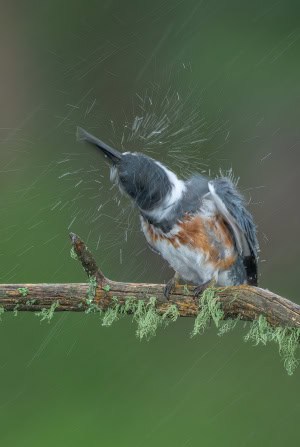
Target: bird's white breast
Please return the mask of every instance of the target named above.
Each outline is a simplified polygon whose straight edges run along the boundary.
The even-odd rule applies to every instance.
[[[213,265],[208,261],[206,253],[198,247],[194,248],[189,244],[178,246],[172,242],[181,229],[177,224],[170,233],[164,234],[158,229],[151,225],[142,217],[141,218],[142,229],[150,246],[160,253],[161,255],[180,276],[186,281],[197,284],[201,284],[210,280],[213,278],[216,272]],[[149,224],[151,228],[149,233]]]

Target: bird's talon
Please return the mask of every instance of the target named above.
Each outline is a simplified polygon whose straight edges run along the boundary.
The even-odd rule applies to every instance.
[[[172,277],[171,281],[170,279],[165,286],[164,291],[164,295],[167,300],[169,300],[169,298],[170,294],[174,291],[175,287],[175,285]]]
[[[194,299],[196,300],[199,296],[199,295],[203,293],[205,289],[207,289],[210,285],[211,287],[212,281],[210,280],[198,286],[194,289]]]

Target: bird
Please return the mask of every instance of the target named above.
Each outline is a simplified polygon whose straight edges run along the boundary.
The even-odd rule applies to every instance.
[[[245,284],[258,286],[258,260],[259,246],[257,236],[257,229],[253,217],[247,208],[245,200],[230,176],[219,176],[212,179],[199,173],[194,174],[185,180],[179,178],[175,173],[162,163],[142,153],[136,152],[122,152],[108,145],[79,126],[77,132],[77,139],[88,143],[101,151],[108,160],[110,168],[110,180],[119,186],[121,192],[127,194],[134,203],[139,212],[142,230],[151,249],[162,256],[174,271],[174,276],[166,283],[164,293],[167,300],[180,280],[195,285],[195,297],[212,285],[223,287]]]

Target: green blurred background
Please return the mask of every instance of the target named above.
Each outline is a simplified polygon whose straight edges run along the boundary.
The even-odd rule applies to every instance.
[[[81,125],[106,141],[125,150],[140,150],[162,160],[183,177],[196,170],[210,174],[233,169],[258,224],[261,248],[260,261],[260,285],[298,301],[299,210],[297,196],[299,173],[300,26],[298,1],[191,0],[171,1],[17,1],[1,2],[0,29],[1,66],[0,71],[0,197],[1,211],[0,234],[0,282],[73,282],[86,280],[80,266],[69,257],[68,231],[74,231],[87,241],[107,277],[118,280],[157,282],[167,281],[172,273],[162,260],[148,249],[139,228],[137,213],[109,182],[107,167],[98,154],[75,140],[76,125]],[[138,342],[133,325],[128,317],[110,328],[101,327],[98,317],[78,314],[56,314],[50,325],[42,323],[33,315],[20,314],[16,317],[6,314],[0,326],[0,356],[0,446],[197,446],[280,446],[284,443],[299,445],[299,370],[290,378],[281,364],[276,347],[254,348],[241,340],[246,330],[241,327],[223,338],[218,338],[214,329],[195,339],[189,337],[193,322],[187,319],[180,320],[149,342]],[[136,117],[148,119],[136,133],[133,129]]]

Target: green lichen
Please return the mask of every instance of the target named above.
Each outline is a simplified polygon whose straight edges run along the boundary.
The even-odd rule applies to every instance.
[[[185,294],[186,295],[190,295],[190,292],[188,287],[187,284],[184,284],[183,286],[183,290]]]
[[[101,314],[102,310],[97,304],[93,302],[96,294],[97,284],[97,282],[96,277],[92,276],[89,278],[88,289],[86,295],[86,304],[87,306],[85,312],[86,314],[100,312]],[[79,303],[77,308],[81,308],[83,304]]]
[[[300,329],[292,328],[282,328],[280,327],[275,329],[274,334],[274,338],[277,342],[279,346],[279,351],[283,361],[285,369],[289,375],[293,374],[298,365],[299,361],[296,357],[296,351],[298,347],[299,343],[300,335]]]
[[[85,312],[85,314],[96,313],[102,313],[102,309],[97,305],[99,304],[94,303],[90,303],[86,309]],[[78,308],[82,307],[82,303],[81,302],[78,306]]]
[[[135,296],[130,296],[128,297],[127,297],[124,304],[123,309],[124,314],[126,314],[130,313],[130,314],[134,313],[137,307],[137,302],[138,302]]]
[[[103,286],[102,289],[107,292],[111,291],[110,290],[110,286],[111,285],[107,284]]]
[[[18,312],[19,304],[16,304],[14,308],[13,309],[13,314],[15,317],[18,316]]]
[[[161,322],[161,316],[157,313],[156,308],[156,298],[152,296],[147,303],[141,300],[138,301],[137,307],[134,313],[133,318],[135,322],[136,320],[137,325],[136,336],[141,340],[144,338],[148,340],[156,335],[157,329]]]
[[[237,319],[230,319],[222,322],[219,328],[218,332],[218,336],[222,336],[227,333],[233,330],[236,326],[239,321],[240,321],[239,318],[235,318]]]
[[[260,342],[261,344],[266,345],[267,342],[272,340],[273,335],[273,331],[266,319],[262,314],[258,318],[251,323],[250,328],[246,335],[244,336],[244,340],[247,341],[252,341],[256,347]]]
[[[39,317],[41,322],[46,320],[49,324],[52,319],[55,311],[55,309],[59,306],[59,302],[58,300],[54,302],[53,302],[51,306],[48,308],[44,308],[40,311],[39,312],[35,312],[35,315]]]
[[[289,375],[292,375],[298,365],[298,360],[296,357],[296,352],[299,344],[300,336],[300,329],[294,328],[272,327],[262,314],[256,320],[251,323],[248,331],[243,340],[253,342],[255,346],[259,344],[265,345],[270,342],[274,342],[278,344],[279,352],[284,364],[285,369]],[[218,335],[221,336],[233,329],[237,325],[239,318],[223,321],[224,313],[220,307],[220,302],[218,301],[216,291],[212,288],[208,288],[203,292],[199,306],[199,312],[195,320],[192,336],[203,332],[212,320],[218,329]]]
[[[157,298],[151,295],[148,300],[138,299],[134,296],[127,297],[125,301],[121,304],[117,296],[112,297],[112,305],[104,312],[96,305],[92,303],[95,295],[96,285],[96,280],[91,277],[87,299],[90,306],[95,306],[94,311],[100,311],[103,326],[110,326],[125,315],[131,314],[133,321],[137,323],[136,335],[140,340],[144,339],[148,340],[155,336],[160,326],[165,327],[171,322],[175,322],[179,315],[178,307],[174,304],[170,304],[163,313],[157,310]],[[300,338],[300,329],[294,328],[284,328],[280,327],[274,328],[268,323],[265,317],[261,316],[251,323],[248,331],[244,338],[247,341],[253,342],[256,345],[261,344],[265,345],[269,342],[276,342],[285,367],[289,375],[292,375],[298,364],[296,356],[296,351],[298,347]],[[241,318],[231,319],[224,321],[224,314],[215,288],[211,287],[205,290],[201,297],[199,304],[199,311],[195,321],[191,336],[194,336],[203,332],[212,321],[218,330],[218,335],[221,336],[234,329]],[[111,290],[107,288],[106,291]]]
[[[136,335],[140,340],[144,339],[148,340],[156,335],[157,329],[161,326],[166,327],[171,322],[175,322],[179,315],[177,307],[175,304],[170,305],[163,314],[158,313],[156,307],[157,299],[152,295],[147,302],[140,300],[133,296],[126,298],[125,302],[121,305],[118,301],[118,297],[114,296],[112,299],[114,303],[113,306],[109,307],[103,315],[102,320],[102,326],[110,326],[124,316],[124,315],[131,314],[134,322],[136,322],[137,326]]]
[[[219,327],[219,322],[224,318],[224,313],[221,308],[218,299],[215,288],[207,288],[203,293],[199,302],[199,311],[194,323],[194,325],[191,336],[203,333],[209,324],[211,320],[212,320],[217,328]]]
[[[89,282],[88,289],[86,295],[86,304],[89,306],[91,304],[95,297],[97,285],[96,277],[92,276],[89,278]]]
[[[110,326],[116,321],[120,318],[118,306],[117,306],[113,308],[108,308],[104,315],[102,319],[102,326]]]
[[[161,322],[164,327],[168,326],[170,322],[175,322],[179,316],[179,312],[178,308],[175,304],[171,304],[167,309],[161,316]]]
[[[78,257],[75,251],[74,247],[71,247],[70,251],[70,255],[72,259],[77,260],[78,258]]]
[[[274,342],[278,344],[279,352],[284,364],[285,369],[289,375],[293,374],[299,362],[295,355],[299,344],[300,334],[300,328],[279,327],[273,328],[268,322],[264,316],[260,314],[259,318],[252,322],[249,330],[244,337],[245,341],[252,341],[256,347],[259,343],[265,345],[269,342]]]
[[[20,294],[24,297],[26,297],[28,295],[29,291],[27,287],[22,287],[17,289]]]
[[[38,300],[34,299],[30,299],[28,300],[27,300],[25,304],[28,305],[32,305]]]
[[[114,301],[114,305],[113,307],[109,307],[104,314],[102,320],[102,326],[110,326],[115,322],[120,319],[123,313],[122,310],[122,305],[118,303],[118,299],[114,296],[112,299],[113,303]]]

